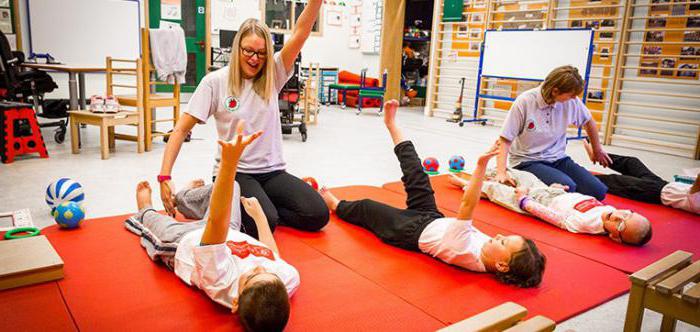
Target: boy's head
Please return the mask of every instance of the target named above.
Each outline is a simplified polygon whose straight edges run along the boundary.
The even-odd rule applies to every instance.
[[[487,270],[494,272],[498,280],[507,284],[513,284],[519,287],[533,287],[538,285],[541,281],[545,266],[546,258],[539,251],[534,242],[517,235],[505,236],[499,234],[487,242],[482,248],[482,253],[483,263],[487,266]]]
[[[615,211],[603,213],[602,217],[604,229],[608,232],[608,236],[613,240],[617,242],[630,245],[641,246],[645,244],[651,239],[652,233],[651,225],[648,219],[641,215],[630,210],[613,210]]]
[[[286,325],[288,321],[290,310],[289,297],[285,285],[275,274],[268,272],[262,267],[259,266],[241,275],[239,282],[239,296],[233,300],[232,307],[232,312],[238,312],[242,324],[246,331],[282,331]]]

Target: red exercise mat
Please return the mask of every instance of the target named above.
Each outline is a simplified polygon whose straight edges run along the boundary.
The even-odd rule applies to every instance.
[[[57,282],[53,281],[41,284],[0,291],[0,328],[4,331],[50,331],[54,332],[73,331],[78,331],[62,298]]]
[[[526,307],[532,315],[542,314],[559,322],[625,293],[630,287],[626,275],[614,269],[542,243],[538,241],[537,246],[547,257],[547,267],[542,284],[537,288],[523,289],[498,283],[491,274],[469,272],[441,262],[424,254],[400,249],[385,244],[368,231],[340,220],[334,214],[330,223],[319,233],[307,233],[293,230],[289,231],[310,245],[421,309],[447,324],[456,322],[506,301],[514,301]],[[368,186],[353,186],[331,189],[339,198],[352,200],[369,198],[397,207],[405,207],[405,197],[381,188]],[[506,230],[476,221],[475,225],[487,234],[510,234]]]
[[[74,316],[76,325],[83,331],[175,330],[196,331],[240,330],[237,320],[226,308],[215,303],[199,290],[188,286],[161,264],[152,262],[139,244],[139,238],[125,229],[123,223],[126,215],[88,220],[78,229],[68,231],[50,227],[42,231],[48,237],[65,263],[65,279],[58,282],[68,307]],[[275,234],[283,257],[299,269],[302,281],[300,289],[292,299],[292,311],[288,331],[329,330],[394,330],[417,331],[434,330],[444,326],[440,322],[344,266],[297,240],[282,229]],[[41,319],[50,320],[64,316],[43,310]],[[73,328],[72,322],[56,324],[60,327]]]
[[[529,216],[520,214],[482,199],[475,211],[475,219],[506,229],[513,233],[517,233],[610,266],[627,273],[632,273],[677,250],[684,250],[695,254],[700,253],[700,242],[697,237],[700,232],[700,216],[661,205],[649,204],[630,200],[608,194],[605,202],[619,208],[631,209],[647,217],[652,223],[653,235],[651,241],[642,247],[627,246],[613,242],[605,236],[578,234],[571,233]],[[438,206],[446,210],[457,212],[462,194],[461,189],[449,184],[447,175],[430,177]],[[406,195],[401,181],[384,184],[385,189]]]

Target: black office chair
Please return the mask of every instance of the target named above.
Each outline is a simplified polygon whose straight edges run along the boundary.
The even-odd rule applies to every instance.
[[[0,94],[0,98],[7,100],[14,101],[32,103],[36,112],[39,117],[55,120],[60,119],[59,121],[41,123],[40,127],[57,127],[54,137],[55,141],[60,144],[64,141],[67,130],[68,118],[67,108],[65,103],[44,103],[43,96],[47,93],[51,92],[57,88],[57,86],[53,79],[45,71],[37,70],[23,70],[20,66],[24,61],[24,54],[21,52],[12,51],[8,40],[4,33],[0,32],[0,70],[2,74],[0,81],[0,87],[3,91]],[[42,112],[38,112],[41,108]]]

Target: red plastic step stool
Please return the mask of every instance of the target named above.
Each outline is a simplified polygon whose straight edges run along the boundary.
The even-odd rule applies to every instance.
[[[3,163],[12,163],[15,157],[19,155],[38,152],[41,158],[48,158],[48,153],[38,123],[34,110],[30,104],[4,101],[0,103],[0,130],[0,156]]]

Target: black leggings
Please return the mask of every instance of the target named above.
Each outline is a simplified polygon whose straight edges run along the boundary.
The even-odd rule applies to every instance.
[[[394,151],[400,163],[403,174],[402,179],[407,196],[407,209],[400,209],[368,199],[353,201],[341,201],[337,207],[336,214],[343,220],[369,230],[387,244],[409,250],[419,251],[418,243],[421,234],[425,227],[433,221],[444,216],[437,208],[434,197],[434,193],[428,177],[423,171],[420,160],[411,141],[404,141],[395,146]]]
[[[242,197],[256,197],[260,203],[270,226],[273,231],[278,224],[306,231],[317,231],[324,227],[329,221],[329,211],[322,198],[313,188],[304,181],[282,170],[259,174],[249,174],[238,172],[235,180],[239,183]],[[242,218],[241,231],[258,239],[258,232],[254,220],[245,211],[241,204]]]
[[[660,196],[663,188],[669,183],[659,177],[651,171],[636,157],[632,157],[609,154],[613,162],[610,168],[622,174],[596,175],[608,188],[609,193],[630,199],[650,203],[661,204]]]

